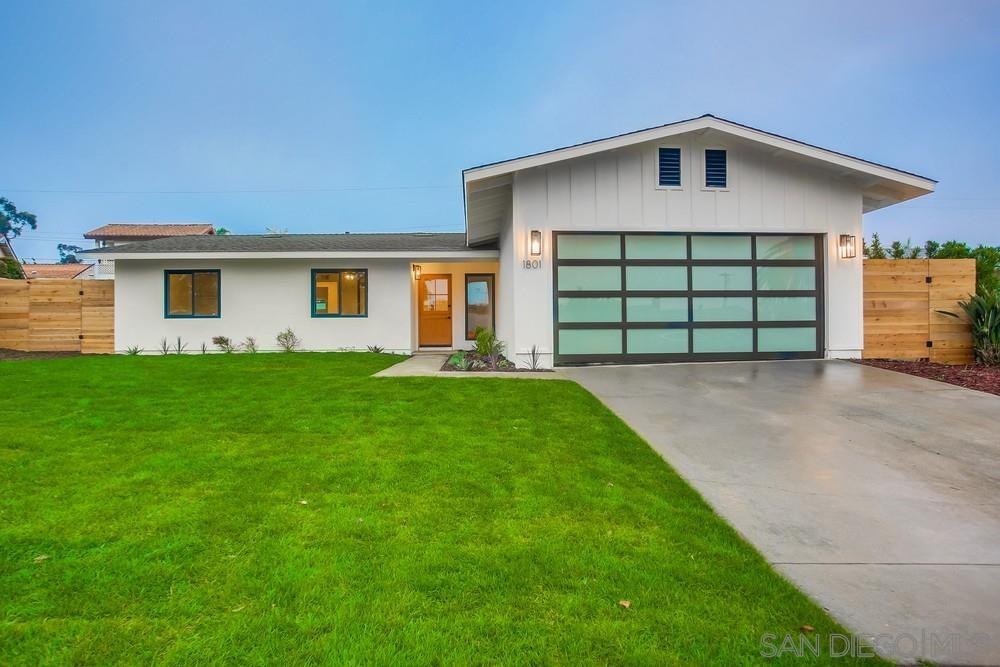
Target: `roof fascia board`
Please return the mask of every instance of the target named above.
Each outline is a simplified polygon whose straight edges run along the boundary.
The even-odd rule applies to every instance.
[[[87,257],[110,260],[178,260],[182,259],[203,260],[242,259],[415,259],[423,260],[438,259],[465,259],[498,258],[499,250],[412,251],[295,251],[273,252],[176,252],[169,251],[157,252],[103,252],[91,251],[86,253]]]

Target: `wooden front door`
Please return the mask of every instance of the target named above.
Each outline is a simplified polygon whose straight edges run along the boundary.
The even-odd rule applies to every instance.
[[[452,346],[452,319],[451,276],[447,274],[428,274],[421,277],[419,283],[419,345],[448,347]]]

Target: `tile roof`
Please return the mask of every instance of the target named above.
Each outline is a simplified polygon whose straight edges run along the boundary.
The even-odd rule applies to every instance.
[[[23,264],[22,268],[26,278],[31,279],[39,278],[56,279],[71,279],[91,268],[92,264],[76,263],[68,264]]]
[[[96,240],[110,240],[122,238],[135,239],[151,239],[174,236],[197,235],[213,235],[215,231],[212,225],[203,223],[187,224],[130,224],[112,223],[89,231],[84,234],[84,238]]]
[[[147,241],[134,242],[114,247],[88,250],[83,253],[149,253],[202,252],[273,252],[386,251],[455,251],[468,250],[465,233],[345,233],[339,234],[226,235],[170,237]],[[495,244],[488,246],[479,246],[471,249],[497,249]]]

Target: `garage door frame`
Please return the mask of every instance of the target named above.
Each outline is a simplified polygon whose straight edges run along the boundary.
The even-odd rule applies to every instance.
[[[659,363],[705,361],[807,359],[823,358],[825,322],[824,234],[807,234],[787,232],[671,232],[574,230],[552,232],[553,344],[555,365]],[[764,328],[803,327],[804,321],[757,321],[757,296],[771,297],[796,296],[815,296],[816,310],[816,346],[814,351],[788,352],[758,352],[758,330]],[[622,335],[622,353],[559,355],[559,333],[560,329],[619,329]],[[559,297],[621,297],[622,316],[620,322],[559,322]],[[621,289],[612,291],[559,291],[558,272],[560,266],[617,266],[621,268]],[[626,299],[630,297],[688,297],[688,322],[626,322]],[[688,329],[688,353],[627,354],[627,329]],[[692,297],[714,297],[752,297],[753,321],[694,322]],[[620,259],[559,259],[558,237],[570,235],[606,235],[619,237],[621,245]],[[628,290],[625,275],[627,266],[687,266],[687,290]],[[713,291],[692,289],[692,268],[699,266],[752,266],[752,290]],[[701,328],[728,328],[753,329],[753,352],[693,353],[694,330]],[[626,236],[686,236],[687,259],[626,259]],[[807,266],[815,268],[814,290],[758,290],[756,267],[784,267]],[[723,236],[750,237],[751,259],[692,259],[692,236]],[[763,260],[757,258],[757,238],[768,236],[812,237],[814,244],[814,260]]]

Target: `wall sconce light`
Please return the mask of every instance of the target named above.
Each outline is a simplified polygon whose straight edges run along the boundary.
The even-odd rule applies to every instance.
[[[421,265],[414,264],[412,268],[413,276],[414,280],[419,280],[421,277],[422,269]]]
[[[530,235],[529,251],[531,256],[540,256],[542,253],[542,236],[540,230],[531,230]]]
[[[848,259],[855,258],[857,254],[857,248],[856,237],[853,235],[839,235],[839,254],[841,259]]]

